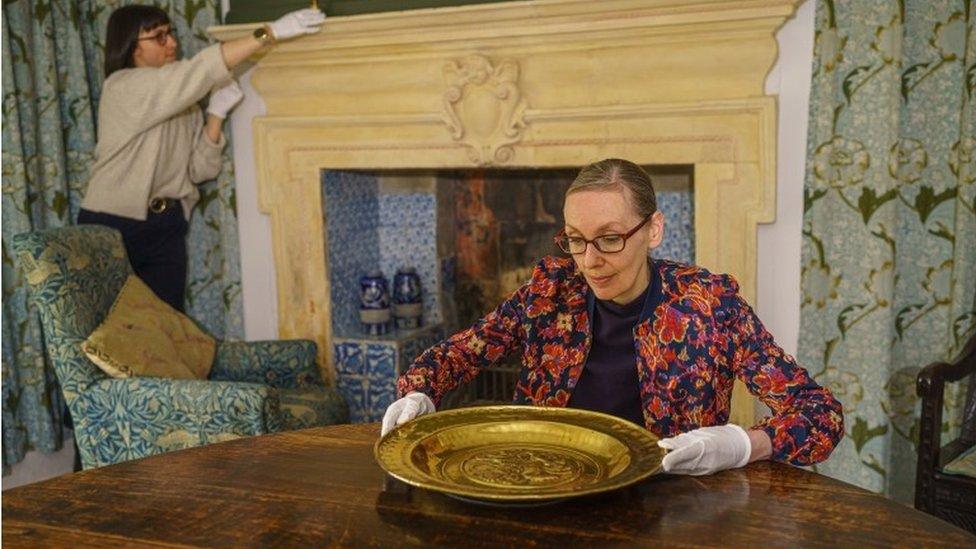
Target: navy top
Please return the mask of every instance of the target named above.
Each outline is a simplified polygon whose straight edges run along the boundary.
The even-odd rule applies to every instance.
[[[592,321],[592,343],[583,371],[568,403],[569,407],[598,411],[626,419],[643,427],[645,423],[642,410],[637,369],[637,358],[633,333],[641,318],[650,315],[662,298],[660,279],[653,262],[649,262],[651,279],[646,291],[631,302],[624,305],[597,299],[590,293],[590,310]]]

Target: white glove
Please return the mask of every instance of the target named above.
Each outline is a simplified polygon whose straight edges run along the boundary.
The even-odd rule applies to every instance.
[[[747,464],[752,450],[750,439],[745,430],[733,423],[719,426],[703,427],[673,437],[660,440],[657,445],[670,451],[663,458],[662,466],[665,472],[670,473],[697,475],[711,474],[722,470],[741,467]]]
[[[244,95],[243,91],[235,80],[231,78],[226,83],[220,84],[212,90],[207,110],[207,112],[216,116],[222,119],[226,119],[228,113],[243,99]]]
[[[402,398],[392,403],[387,409],[384,415],[382,422],[381,436],[385,435],[395,427],[421,415],[432,413],[436,411],[435,407],[431,399],[424,394],[419,392],[411,392]]]
[[[277,40],[283,40],[306,34],[313,34],[319,31],[325,19],[325,14],[318,9],[306,8],[286,14],[269,25],[274,39]]]

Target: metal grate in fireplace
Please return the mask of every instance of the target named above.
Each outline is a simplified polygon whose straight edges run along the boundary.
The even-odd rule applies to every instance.
[[[508,404],[512,403],[520,366],[516,357],[510,357],[505,362],[482,370],[475,379],[469,383],[454,390],[442,399],[440,409],[448,409],[474,406]]]

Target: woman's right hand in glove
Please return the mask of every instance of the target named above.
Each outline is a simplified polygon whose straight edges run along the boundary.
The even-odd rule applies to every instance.
[[[410,392],[405,396],[394,402],[387,408],[382,421],[381,436],[385,435],[395,427],[404,423],[421,415],[432,413],[436,411],[435,407],[431,399],[424,394],[419,392]]]

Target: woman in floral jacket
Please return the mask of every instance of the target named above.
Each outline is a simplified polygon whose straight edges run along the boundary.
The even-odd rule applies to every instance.
[[[512,351],[521,350],[523,363],[513,401],[533,405],[584,408],[608,413],[633,421],[664,438],[659,443],[669,451],[662,465],[670,473],[706,474],[766,458],[803,466],[826,460],[843,434],[842,405],[776,344],[739,292],[733,277],[713,274],[702,268],[647,257],[662,241],[665,225],[648,175],[637,164],[611,158],[585,167],[567,191],[564,203],[565,227],[555,241],[573,259],[545,257],[536,268],[531,281],[476,324],[425,351],[398,381],[399,400],[390,405],[383,420],[383,433],[418,415],[433,412],[443,395]],[[727,423],[734,378],[739,378],[773,413],[748,430]]]

